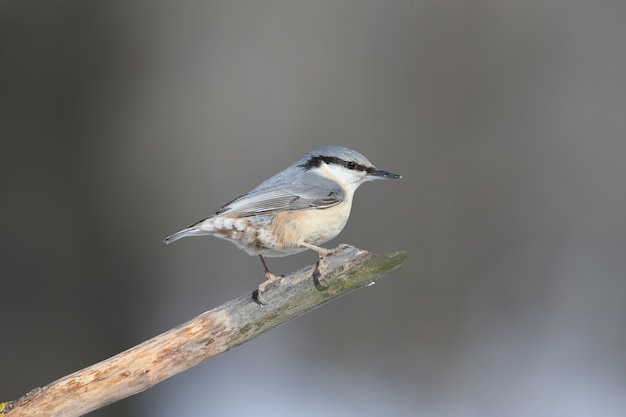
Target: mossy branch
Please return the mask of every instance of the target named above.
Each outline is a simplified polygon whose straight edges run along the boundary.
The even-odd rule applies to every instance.
[[[17,400],[0,404],[0,417],[47,416],[65,417],[79,416],[150,388],[159,382],[223,352],[246,342],[266,331],[295,318],[331,300],[374,282],[400,267],[406,257],[405,251],[389,254],[373,254],[342,244],[336,254],[325,258],[321,275],[317,265],[311,265],[282,278],[266,288],[261,300],[256,292],[228,302],[219,307],[204,313],[181,325],[110,358],[57,380],[42,388],[37,388]]]

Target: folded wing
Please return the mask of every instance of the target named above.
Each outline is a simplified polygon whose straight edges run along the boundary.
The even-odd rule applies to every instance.
[[[230,214],[242,217],[287,210],[320,209],[331,207],[343,201],[345,197],[344,193],[340,188],[332,189],[325,189],[314,187],[295,187],[291,189],[280,188],[261,190],[256,190],[239,197],[220,208],[215,215]]]

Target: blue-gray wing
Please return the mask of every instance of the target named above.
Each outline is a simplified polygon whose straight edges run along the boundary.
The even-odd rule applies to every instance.
[[[242,196],[237,198],[219,209],[215,214],[232,214],[243,217],[279,211],[292,210],[315,209],[321,209],[333,206],[343,201],[346,195],[340,187],[328,188],[305,186],[295,186],[288,188],[256,189]]]

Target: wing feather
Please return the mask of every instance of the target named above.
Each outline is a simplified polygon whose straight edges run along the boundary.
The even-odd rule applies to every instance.
[[[291,210],[314,209],[321,209],[331,207],[339,203],[344,200],[344,193],[340,188],[330,189],[326,189],[314,187],[296,187],[292,189],[281,188],[265,189],[257,189],[237,198],[223,206],[215,214],[233,214],[239,216],[249,216],[279,211]]]

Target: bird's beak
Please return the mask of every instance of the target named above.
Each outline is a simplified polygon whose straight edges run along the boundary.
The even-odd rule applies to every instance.
[[[393,173],[388,171],[380,170],[376,170],[367,174],[367,179],[372,180],[376,180],[383,179],[381,180],[396,179],[401,179],[402,177],[401,175]]]

